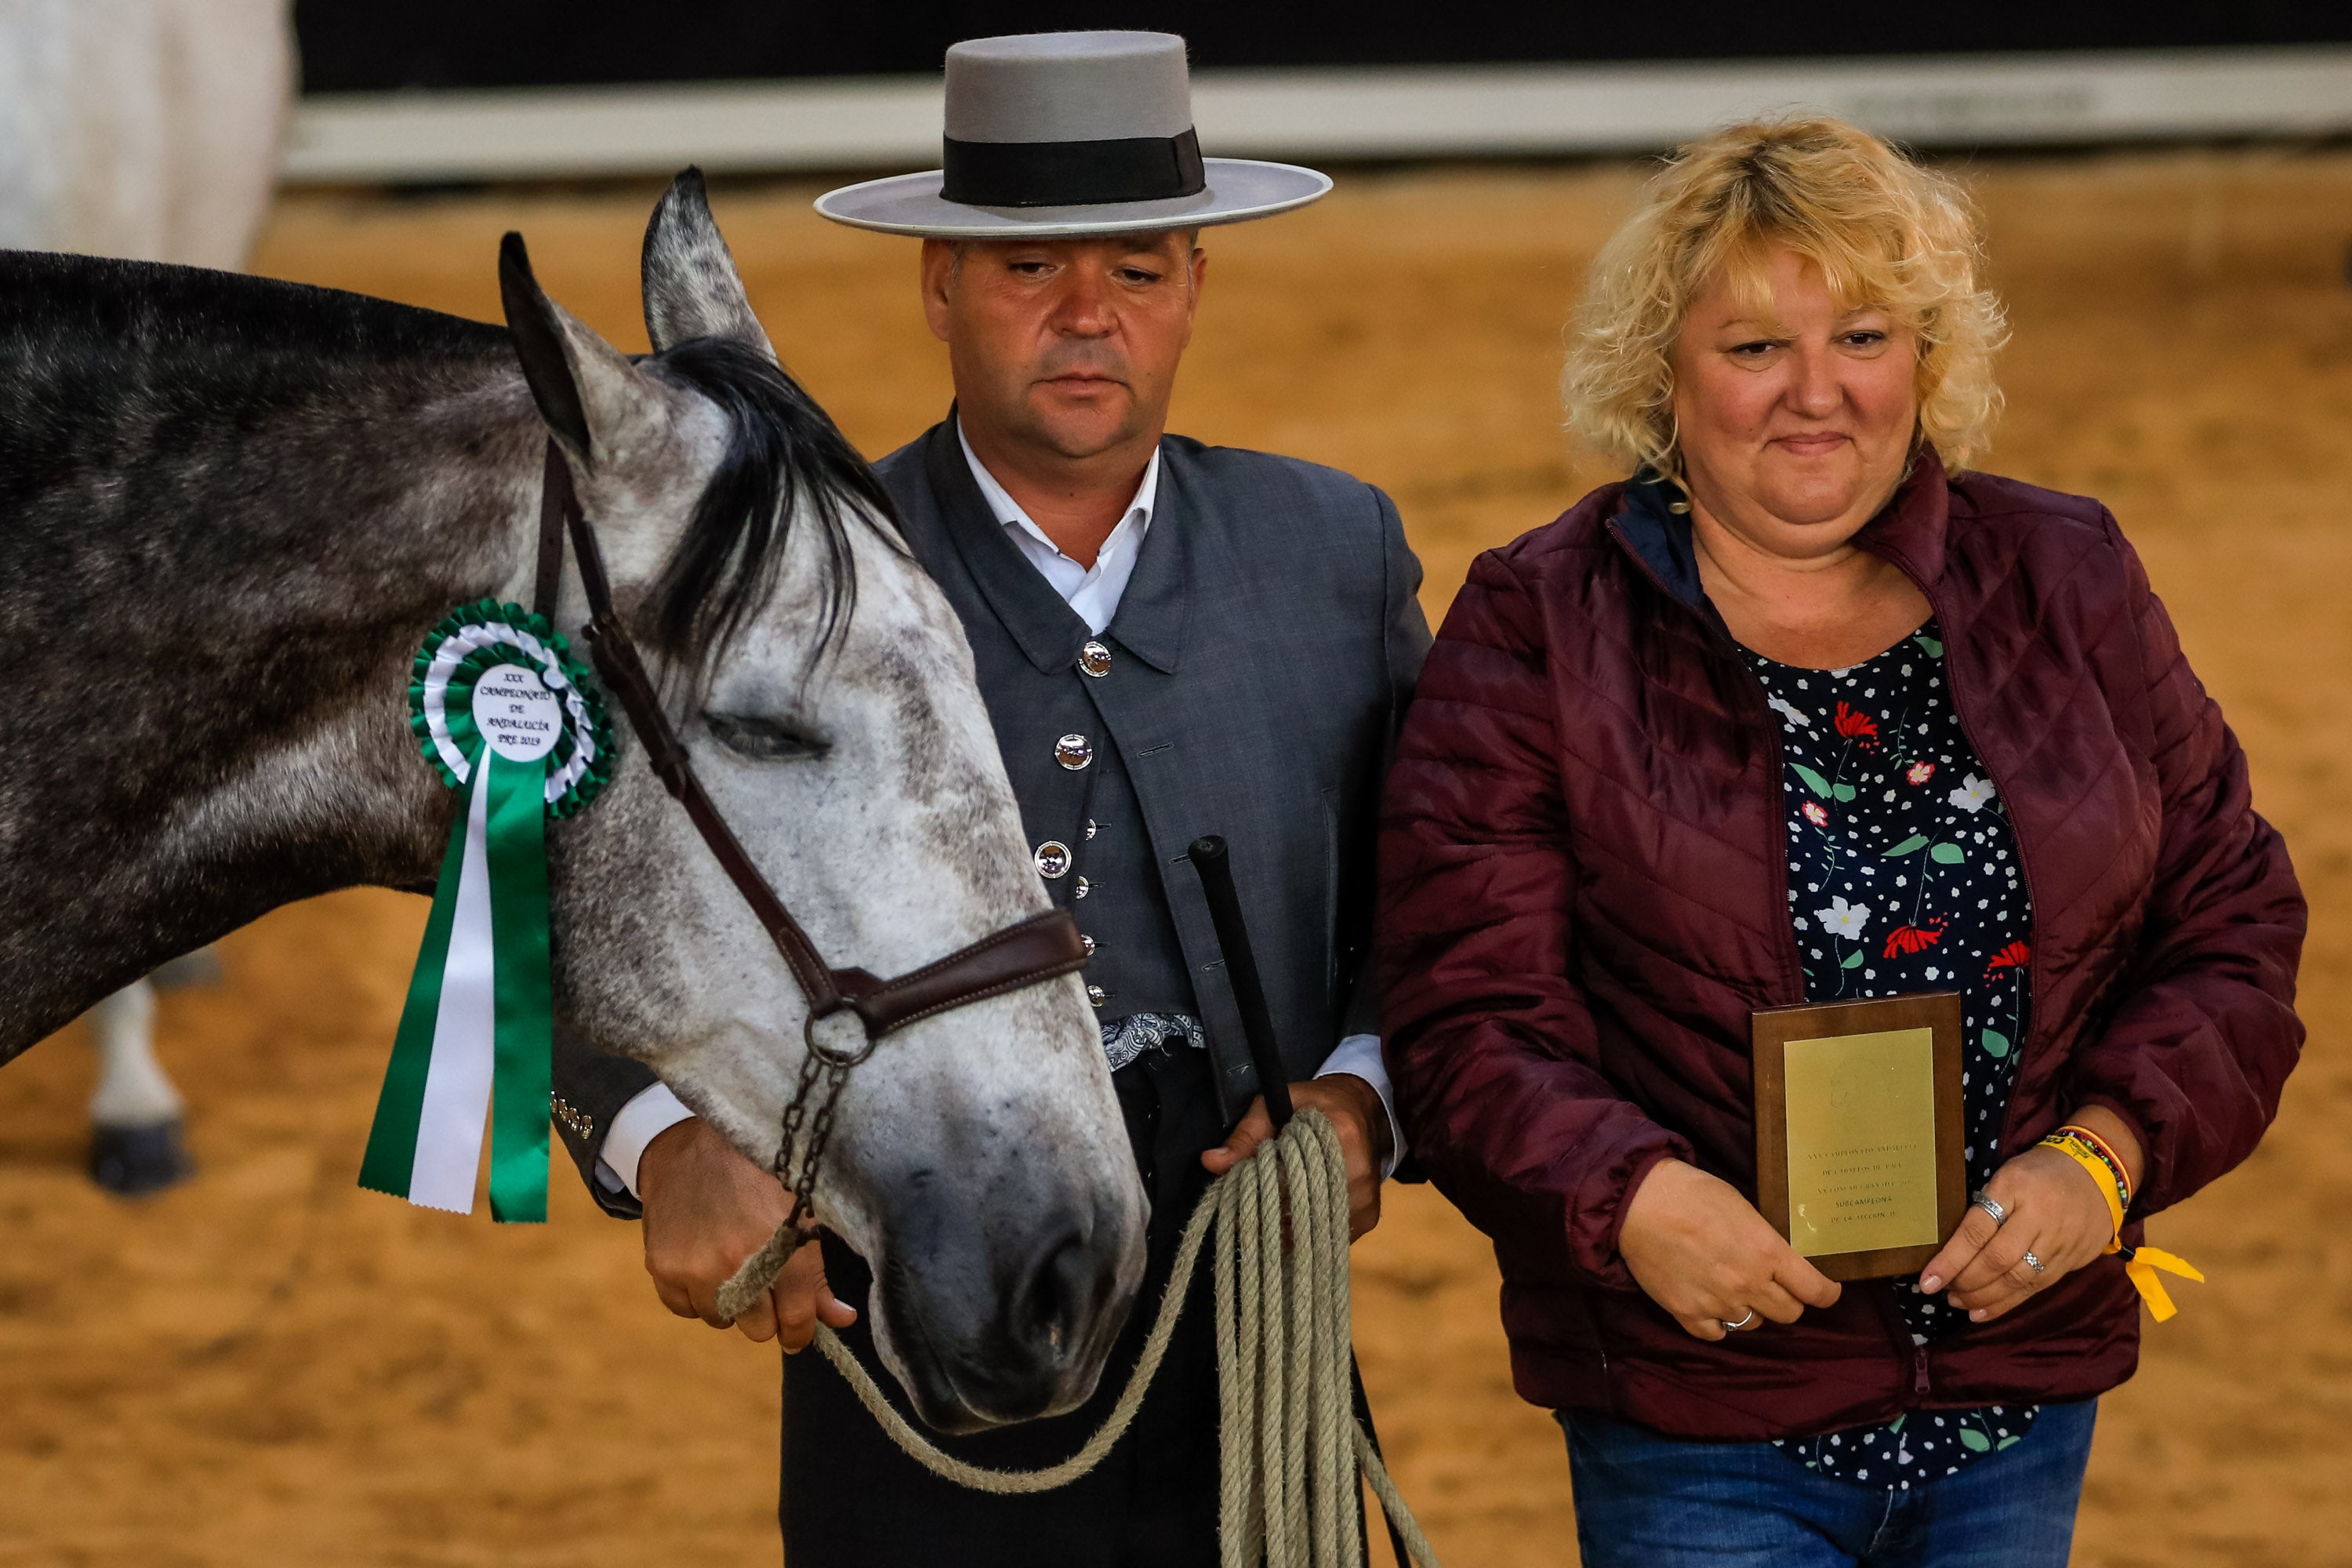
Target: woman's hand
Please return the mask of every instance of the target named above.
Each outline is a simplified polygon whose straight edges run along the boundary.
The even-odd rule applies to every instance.
[[[1794,1250],[1734,1187],[1682,1162],[1668,1158],[1654,1166],[1630,1198],[1620,1237],[1620,1252],[1640,1287],[1695,1337],[1713,1342],[1727,1338],[1727,1325],[1744,1321],[1744,1329],[1760,1328],[1762,1320],[1793,1323],[1807,1306],[1825,1308],[1838,1301],[1842,1289]]]
[[[2035,1145],[2005,1163],[1983,1189],[2008,1214],[1999,1226],[1983,1208],[1972,1205],[1956,1233],[1922,1273],[1919,1288],[1928,1295],[1949,1287],[1949,1301],[1979,1323],[1992,1321],[2101,1255],[2115,1234],[2110,1202],[2084,1166],[2058,1150]],[[2038,1272],[2023,1259],[2029,1251],[2042,1267]]]

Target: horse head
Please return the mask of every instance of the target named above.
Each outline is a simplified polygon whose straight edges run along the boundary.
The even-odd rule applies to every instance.
[[[524,377],[604,546],[617,605],[647,651],[697,772],[744,847],[833,966],[902,974],[1047,908],[958,619],[896,534],[887,497],[853,449],[780,366],[691,172],[656,208],[644,244],[644,306],[654,353],[625,357],[544,295],[515,236],[501,253],[501,289]],[[818,1218],[868,1259],[877,1282],[870,1321],[880,1352],[932,1426],[965,1430],[1069,1409],[1089,1395],[1140,1277],[1145,1203],[1082,982],[1067,975],[916,1022],[887,1037],[848,1079],[814,1202]],[[644,1061],[749,1158],[772,1167],[803,1054],[807,1003],[768,937],[683,813],[626,739],[613,784],[595,806],[550,835],[558,1010],[593,1045]],[[575,633],[587,610],[577,577],[568,575],[555,619]]]
[[[138,976],[274,909],[346,886],[429,886],[458,802],[416,754],[405,696],[416,647],[454,605],[532,596],[545,454],[551,436],[608,556],[616,605],[706,789],[830,968],[902,976],[1046,909],[957,619],[896,535],[886,494],[844,437],[778,365],[691,176],[660,204],[644,253],[652,355],[625,357],[544,298],[518,239],[502,257],[509,331],[333,290],[180,267],[0,251],[0,661],[10,671],[0,769],[0,1063]],[[1081,983],[1065,975],[889,1032],[847,1081],[815,1199],[818,1218],[866,1255],[880,1282],[869,1317],[886,1359],[934,1425],[959,1429],[1068,1409],[1091,1391],[1140,1275],[1144,1201]],[[548,831],[557,1016],[594,1046],[644,1060],[751,1160],[772,1163],[803,1055],[807,1005],[776,947],[625,730],[605,793]],[[567,572],[553,617],[577,636],[586,598]]]

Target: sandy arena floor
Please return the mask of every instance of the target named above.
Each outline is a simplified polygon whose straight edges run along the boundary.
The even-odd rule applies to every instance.
[[[643,1279],[634,1228],[600,1218],[563,1171],[543,1230],[461,1222],[356,1191],[352,1181],[425,903],[365,890],[282,911],[226,942],[226,984],[165,999],[162,1051],[189,1093],[199,1182],[144,1205],[105,1200],[79,1173],[90,1058],[75,1031],[36,1049],[0,1080],[0,1564],[549,1564],[775,1561],[776,1352],[668,1317]],[[1990,467],[2108,501],[2143,551],[2200,669],[2253,754],[2261,805],[2288,834],[2316,911],[2304,992],[2315,1045],[2273,1136],[2249,1165],[2155,1229],[2213,1277],[2149,1342],[2143,1373],[2107,1401],[2078,1540],[2081,1563],[2254,1565],[2352,1562],[2352,1247],[2342,1239],[2352,1168],[2337,1118],[2352,1104],[2352,1065],[2335,1049],[2351,1018],[2352,826],[2337,815],[2352,769],[2352,618],[2344,611],[2352,465],[2352,155],[2337,150],[1990,163],[1974,170],[2017,331],[2004,365],[2011,408]],[[1622,210],[1635,175],[1609,168],[1353,174],[1318,209],[1212,237],[1214,265],[1176,427],[1341,465],[1391,490],[1429,569],[1428,608],[1440,615],[1475,552],[1548,520],[1604,474],[1563,454],[1553,399],[1562,321],[1589,255]],[[1393,1189],[1387,1223],[1358,1250],[1358,1343],[1400,1478],[1449,1563],[1536,1566],[1575,1560],[1565,1460],[1553,1426],[1510,1394],[1486,1247],[1428,1189]],[[523,228],[550,292],[624,346],[643,347],[634,268],[652,189],[422,200],[302,195],[280,205],[257,269],[495,320],[497,236]],[[807,214],[807,188],[721,188],[717,207],[785,358],[870,454],[914,437],[946,406],[945,364],[915,310],[912,245],[831,228]]]

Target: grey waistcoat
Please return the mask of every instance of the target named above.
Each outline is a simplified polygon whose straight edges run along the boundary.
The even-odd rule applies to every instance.
[[[1235,1116],[1256,1088],[1204,900],[1183,848],[1204,832],[1226,837],[1288,1072],[1307,1077],[1343,1035],[1378,1028],[1370,984],[1357,984],[1369,942],[1374,819],[1390,743],[1430,638],[1415,596],[1421,575],[1388,498],[1340,472],[1290,459],[1166,437],[1153,520],[1116,616],[1097,639],[1004,533],[974,484],[950,421],[876,466],[900,510],[908,544],[960,614],[1029,839],[1050,870],[1066,848],[1072,864],[1045,886],[1097,945],[1087,975],[1108,1018],[1144,1010],[1195,1013],[1207,1031],[1223,1109]],[[1080,668],[1090,639],[1109,655],[1099,677]]]

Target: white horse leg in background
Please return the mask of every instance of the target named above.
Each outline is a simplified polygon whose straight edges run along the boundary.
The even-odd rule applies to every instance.
[[[0,0],[0,248],[50,249],[240,270],[268,206],[295,72],[288,0]],[[100,1063],[92,1105],[91,1176],[104,1188],[126,1194],[152,1192],[181,1181],[192,1171],[184,1151],[181,1098],[153,1054],[154,986],[142,979],[99,1005],[86,1018]]]
[[[92,1124],[91,1178],[109,1190],[127,1196],[154,1191],[184,1178],[194,1169],[184,1152],[182,1098],[154,1056],[152,1037],[157,989],[145,978],[114,994],[87,1013],[83,1020],[100,1059],[100,1081],[89,1104]]]

